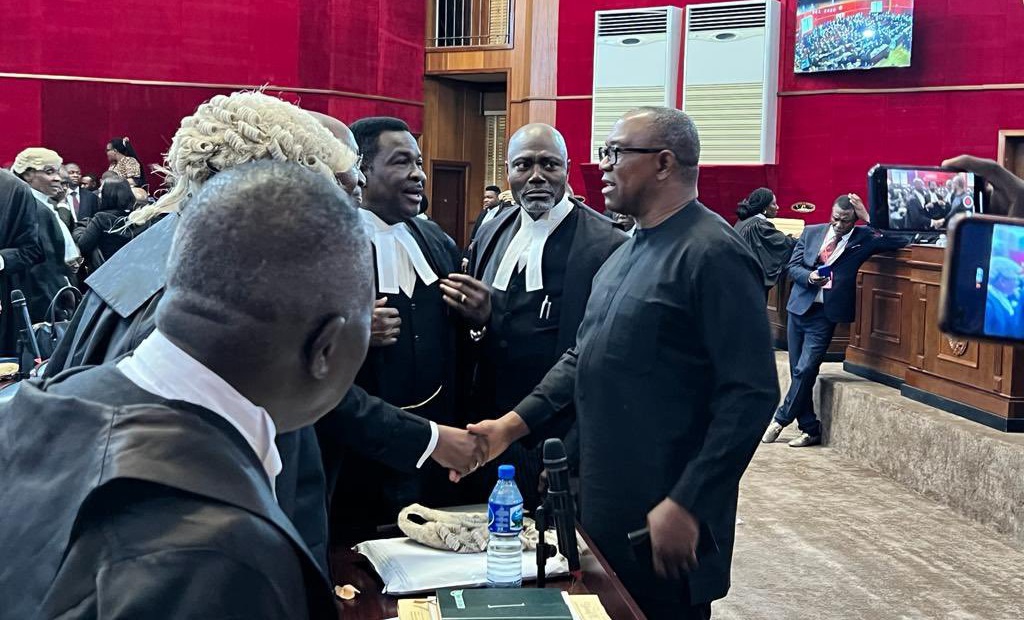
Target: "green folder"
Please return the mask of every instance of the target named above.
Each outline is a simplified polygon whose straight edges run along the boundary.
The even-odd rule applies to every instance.
[[[572,620],[572,615],[559,589],[515,588],[486,588],[484,589],[445,589],[436,591],[441,620]]]

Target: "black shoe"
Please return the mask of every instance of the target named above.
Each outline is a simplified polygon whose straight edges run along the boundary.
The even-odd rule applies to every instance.
[[[821,435],[810,435],[806,433],[801,433],[798,437],[787,443],[791,447],[805,447],[821,445],[822,441]]]

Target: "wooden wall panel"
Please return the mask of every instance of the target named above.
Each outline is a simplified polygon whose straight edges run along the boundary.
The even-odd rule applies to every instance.
[[[429,177],[432,161],[466,162],[469,167],[465,217],[466,229],[456,241],[461,244],[466,239],[480,209],[484,184],[486,152],[486,125],[481,106],[481,91],[470,83],[426,77],[424,91],[425,102],[424,129],[421,140],[421,148],[424,154],[424,168],[428,173],[427,194],[432,200],[432,182]]]

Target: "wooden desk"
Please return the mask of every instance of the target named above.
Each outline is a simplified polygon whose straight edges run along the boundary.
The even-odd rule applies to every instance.
[[[774,348],[784,351],[788,350],[787,337],[787,325],[788,315],[786,308],[793,282],[787,277],[783,277],[779,283],[769,291],[767,307]],[[825,358],[826,362],[838,362],[843,360],[850,338],[850,330],[848,324],[839,324],[835,331]]]
[[[944,249],[932,246],[911,246],[898,251],[875,256],[864,264],[858,273],[857,318],[852,327],[845,368],[855,374],[900,388],[902,395],[1000,430],[1024,432],[1024,348],[959,340],[945,335],[938,328],[939,297]]]
[[[381,594],[383,584],[366,558],[347,548],[334,548],[331,555],[331,562],[335,581],[337,585],[352,584],[362,592],[352,601],[338,601],[339,615],[346,620],[380,620],[397,616],[397,597]],[[645,617],[589,538],[583,534],[591,552],[581,558],[582,581],[574,583],[567,577],[548,579],[547,587],[560,589],[575,594],[594,594],[598,596],[610,617],[616,620],[645,620]],[[408,595],[401,598],[410,598],[415,595]]]

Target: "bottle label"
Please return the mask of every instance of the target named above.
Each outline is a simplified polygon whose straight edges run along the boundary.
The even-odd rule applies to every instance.
[[[510,506],[503,504],[488,502],[489,527],[489,531],[495,533],[504,534],[521,533],[523,525],[523,504],[521,503]]]

